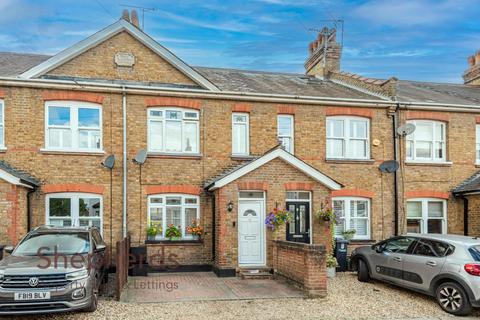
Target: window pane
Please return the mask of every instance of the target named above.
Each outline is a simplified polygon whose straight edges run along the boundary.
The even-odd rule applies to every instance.
[[[185,225],[186,223],[185,230],[185,234],[187,234],[186,228],[190,225],[196,222],[197,218],[197,209],[195,208],[185,208]]]
[[[240,192],[239,193],[239,198],[263,198],[264,196],[263,192],[257,192],[253,191],[253,192],[242,191]]]
[[[335,120],[331,119],[329,120],[328,121],[329,132],[328,135],[330,137],[336,137],[343,138],[344,136],[344,121],[342,120]]]
[[[282,145],[285,150],[291,153],[292,149],[291,142],[291,138],[289,137],[280,137],[279,140],[280,144]]]
[[[435,145],[435,158],[439,159],[443,159],[444,157],[444,143],[442,142],[436,142]]]
[[[150,203],[163,203],[163,198],[150,198]]]
[[[407,204],[407,217],[422,217],[422,202],[418,201],[408,201]]]
[[[409,250],[408,249],[414,240],[413,238],[405,237],[400,237],[402,238],[395,239],[388,241],[383,245],[383,249],[388,252],[399,253],[405,253]]]
[[[365,158],[367,155],[367,142],[364,140],[350,140],[350,144],[349,147],[351,155],[351,157],[356,158]]]
[[[149,139],[150,145],[150,149],[155,150],[162,150],[163,148],[163,123],[160,121],[151,121],[150,124],[150,137],[149,135],[150,141]]]
[[[70,108],[66,107],[49,107],[48,109],[49,125],[69,126],[70,124]]]
[[[351,229],[355,229],[356,231],[355,235],[358,236],[366,236],[367,234],[367,224],[368,220],[366,219],[351,219],[350,221],[350,225]]]
[[[292,135],[292,119],[291,117],[279,116],[278,119],[278,135],[281,136],[287,136],[291,137]]]
[[[80,217],[100,217],[100,212],[101,208],[100,203],[100,199],[98,198],[80,198],[79,201],[79,213]]]
[[[443,207],[443,202],[428,202],[428,216],[431,217],[442,217],[444,216],[443,211],[444,205]]]
[[[300,205],[299,208],[299,228],[299,232],[301,233],[305,233],[306,231],[305,221],[306,211],[306,206],[304,205]]]
[[[234,122],[245,123],[247,122],[247,116],[245,115],[235,115],[234,114],[233,119]]]
[[[158,225],[162,226],[163,216],[163,208],[159,207],[154,207],[150,208],[150,225]]]
[[[193,119],[198,119],[198,113],[196,112],[185,112],[184,114],[184,118]]]
[[[166,222],[167,226],[171,224],[172,224],[177,227],[181,227],[181,207],[167,207],[166,210]]]
[[[0,125],[0,146],[3,146],[5,144],[4,139],[4,126],[2,125]]]
[[[0,101],[0,124],[4,123],[3,122],[4,114],[3,102]]]
[[[417,141],[416,144],[416,157],[419,158],[431,158],[432,156],[432,143],[430,142],[423,142]]]
[[[184,124],[184,151],[189,152],[197,152],[197,123],[191,123],[189,122]]]
[[[69,129],[63,129],[51,128],[48,130],[49,138],[49,147],[67,148],[71,147],[71,130]]]
[[[72,222],[71,219],[66,219],[50,218],[49,224],[53,226],[60,226],[67,227],[72,226]]]
[[[293,219],[288,223],[289,227],[288,226],[290,235],[291,234],[295,234],[295,219]],[[292,215],[293,217],[295,213],[295,205],[289,205],[288,210]]]
[[[71,215],[71,199],[67,198],[50,198],[49,201],[49,216],[54,217],[70,217]]]
[[[406,144],[407,149],[406,153],[406,157],[411,159],[412,157],[413,159],[413,141],[407,141]]]
[[[166,118],[169,119],[181,120],[182,118],[182,113],[179,111],[166,111]]]
[[[327,144],[328,148],[327,153],[330,157],[337,158],[344,157],[344,140],[338,139],[328,139]]]
[[[197,198],[185,198],[185,204],[197,204]]]
[[[79,130],[79,147],[81,148],[96,149],[100,149],[100,132],[97,130]]]
[[[435,123],[435,139],[439,141],[444,141],[443,136],[444,138],[444,124],[440,123]]]
[[[182,123],[180,122],[167,121],[166,123],[165,134],[165,150],[168,152],[181,152],[181,137]]]
[[[351,207],[351,208],[355,207],[356,208],[356,212],[352,215],[354,216],[359,217],[368,217],[368,211],[367,213],[368,208],[367,203],[366,201],[353,201]],[[356,205],[353,205],[354,204]]]
[[[286,199],[293,200],[301,199],[302,200],[306,200],[310,199],[310,194],[309,192],[299,191],[288,191],[290,192],[286,192]]]
[[[409,219],[407,221],[407,232],[410,233],[422,233],[421,226],[421,220]]]
[[[425,241],[419,241],[414,250],[413,254],[417,255],[426,256],[436,256],[436,254],[434,252],[432,247]]]
[[[95,219],[91,218],[89,219],[84,218],[80,218],[79,223],[79,224],[81,227],[85,227],[89,226],[96,227],[100,229],[101,227],[101,223],[100,219],[96,218]]]
[[[78,111],[78,123],[79,127],[93,127],[98,128],[100,127],[99,122],[100,124],[100,116],[99,109],[85,108],[79,108]]]
[[[163,112],[162,111],[152,110],[150,112],[150,116],[157,117],[161,117],[163,116]]]
[[[245,124],[234,124],[233,127],[233,153],[236,154],[247,154],[247,128]]]
[[[181,197],[167,197],[166,200],[166,204],[169,205],[179,205],[183,204],[181,202]]]
[[[416,141],[417,140],[421,140],[432,141],[433,139],[433,132],[432,123],[416,122],[416,129],[414,133]]]
[[[365,121],[351,120],[350,123],[350,137],[355,138],[366,138],[367,136],[367,122]]]

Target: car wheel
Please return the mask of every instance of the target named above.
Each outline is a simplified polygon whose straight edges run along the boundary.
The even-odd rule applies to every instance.
[[[358,268],[357,277],[358,281],[362,282],[366,282],[370,281],[370,277],[368,267],[363,259],[359,259],[358,262]]]
[[[83,311],[87,312],[95,312],[97,310],[98,302],[98,293],[94,292],[93,291],[91,301],[89,306]]]
[[[472,307],[467,295],[465,291],[461,286],[456,283],[452,282],[448,282],[440,284],[436,291],[436,298],[438,303],[444,311],[458,316],[467,315],[471,313]]]

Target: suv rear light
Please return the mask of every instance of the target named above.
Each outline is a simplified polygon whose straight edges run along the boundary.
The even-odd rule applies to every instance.
[[[480,276],[480,264],[473,264],[469,263],[471,264],[465,264],[464,268],[466,272],[472,275],[476,276]]]

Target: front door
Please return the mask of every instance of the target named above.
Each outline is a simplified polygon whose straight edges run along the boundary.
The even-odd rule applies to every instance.
[[[265,233],[265,226],[264,222],[265,218],[264,209],[264,200],[239,200],[239,206],[238,229],[239,230],[238,239],[239,265],[261,266],[265,265],[265,245],[264,241]]]
[[[310,243],[310,213],[309,202],[287,202],[286,206],[287,210],[293,214],[293,218],[291,222],[287,226],[287,240],[290,241],[306,243]]]

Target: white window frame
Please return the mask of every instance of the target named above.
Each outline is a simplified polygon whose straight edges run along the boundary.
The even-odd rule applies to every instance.
[[[46,101],[45,106],[45,149],[43,150],[52,151],[81,152],[86,152],[103,153],[103,130],[102,111],[102,107],[100,104],[78,101],[66,101],[60,100],[58,101]],[[71,132],[71,147],[67,148],[57,147],[49,147],[49,128],[69,128]],[[49,125],[49,107],[61,107],[70,109],[70,126],[63,126]],[[95,109],[99,110],[99,128],[79,127],[78,118],[78,109]],[[83,148],[79,147],[79,131],[83,129],[98,130],[100,135],[100,148]]]
[[[405,157],[407,162],[434,163],[443,163],[447,162],[447,148],[446,135],[447,125],[445,122],[434,120],[410,120],[406,122],[416,125],[421,124],[430,124],[432,127],[432,141],[420,140],[415,139],[415,131],[411,134],[406,137],[406,146]],[[431,157],[427,158],[423,157],[416,157],[416,142],[427,142],[431,143]],[[443,143],[443,157],[441,158],[436,157],[435,152],[435,143]],[[443,127],[443,137],[437,137],[435,127],[438,124]],[[408,144],[411,144],[411,151],[412,153],[409,157],[408,152],[409,149]]]
[[[448,224],[447,202],[445,199],[433,198],[412,198],[407,200],[407,202],[422,202],[422,217],[408,217],[407,207],[405,211],[406,220],[420,220],[420,233],[427,233],[428,227],[428,220],[443,220],[442,227],[442,234],[446,234],[448,229]],[[443,206],[444,217],[439,218],[437,217],[428,217],[428,202],[442,202]]]
[[[175,154],[198,155],[200,151],[200,114],[199,110],[186,108],[170,107],[154,107],[150,108],[147,108],[147,140],[148,152],[152,153]],[[166,151],[166,121],[174,121],[181,122],[181,135],[180,139],[181,151]],[[184,151],[184,136],[185,124],[189,124],[187,123],[196,124],[196,150],[188,151]],[[162,123],[162,146],[159,148],[152,145],[152,140],[150,135],[151,123],[154,122],[158,122]],[[182,118],[177,120],[171,119],[166,119],[166,112],[169,111],[182,112]],[[150,111],[161,111],[163,116],[152,116]],[[185,117],[185,113],[196,113],[196,119]]]
[[[480,124],[477,124],[476,127],[476,160],[476,164],[480,164]]]
[[[295,125],[294,116],[292,115],[281,114],[277,116],[277,137],[280,143],[282,137],[283,138],[290,138],[291,142],[290,141],[291,150],[284,149],[288,152],[292,154],[294,154],[294,137]],[[285,118],[290,120],[291,122],[291,131],[289,135],[280,135],[280,128],[279,123],[280,118]]]
[[[6,149],[5,146],[5,104],[3,99],[0,99],[0,111],[2,120],[0,123],[0,131],[3,131],[3,139],[0,140],[0,150],[4,150]]]
[[[148,214],[147,221],[147,227],[151,226],[150,225],[151,217],[151,208],[162,208],[162,234],[156,236],[156,240],[166,239],[165,234],[167,227],[166,214],[167,216],[166,210],[168,206],[177,207],[181,207],[181,240],[192,240],[194,236],[186,234],[186,228],[191,222],[186,223],[185,218],[185,209],[189,208],[193,208],[197,209],[197,221],[200,222],[200,197],[195,195],[174,193],[163,193],[161,194],[157,194],[149,195],[147,199]],[[166,197],[181,197],[181,205],[166,205]],[[195,198],[197,202],[196,204],[186,204],[185,199],[188,198]],[[163,203],[151,203],[151,198],[161,198]]]
[[[64,216],[63,218],[71,220],[71,225],[75,227],[81,226],[79,222],[82,219],[79,214],[79,198],[90,199],[94,198],[96,199],[100,199],[100,216],[98,220],[100,221],[100,231],[103,236],[103,196],[99,194],[87,193],[64,192],[66,193],[51,193],[46,195],[45,200],[45,220],[47,225],[51,224],[50,223],[50,198],[66,198],[70,199],[71,203],[71,217]],[[60,219],[63,217],[54,217]],[[97,218],[93,217],[89,218],[90,219]]]
[[[351,116],[328,116],[326,119],[326,158],[329,159],[361,160],[368,160],[371,158],[370,151],[370,118]],[[350,121],[361,121],[366,123],[366,138],[362,138],[350,137]],[[357,140],[366,141],[366,153],[364,157],[360,157],[352,155],[352,148],[349,141],[354,141]],[[339,137],[334,136],[330,131],[330,121],[343,121],[343,130],[344,128],[343,136]],[[331,140],[343,140],[343,156],[337,156],[332,154],[333,147]]]
[[[345,227],[344,231],[354,229],[350,224],[350,220],[351,216],[350,215],[351,201],[366,201],[367,205],[367,218],[360,218],[367,220],[366,226],[367,230],[366,235],[359,236],[358,234],[354,234],[353,240],[371,240],[371,199],[367,198],[359,197],[334,197],[331,199],[332,207],[333,211],[333,201],[343,201],[344,205],[344,215]],[[336,234],[335,237],[338,238],[342,238],[342,236]],[[354,219],[359,219],[358,217]]]
[[[249,156],[250,152],[250,146],[249,142],[250,138],[249,133],[249,113],[235,112],[232,115],[232,155],[237,156]],[[246,139],[245,143],[246,149],[244,153],[234,153],[235,147],[234,149],[235,142],[234,129],[235,125],[244,125],[246,130],[245,135]],[[246,122],[235,122],[235,116],[245,116],[246,118]]]

